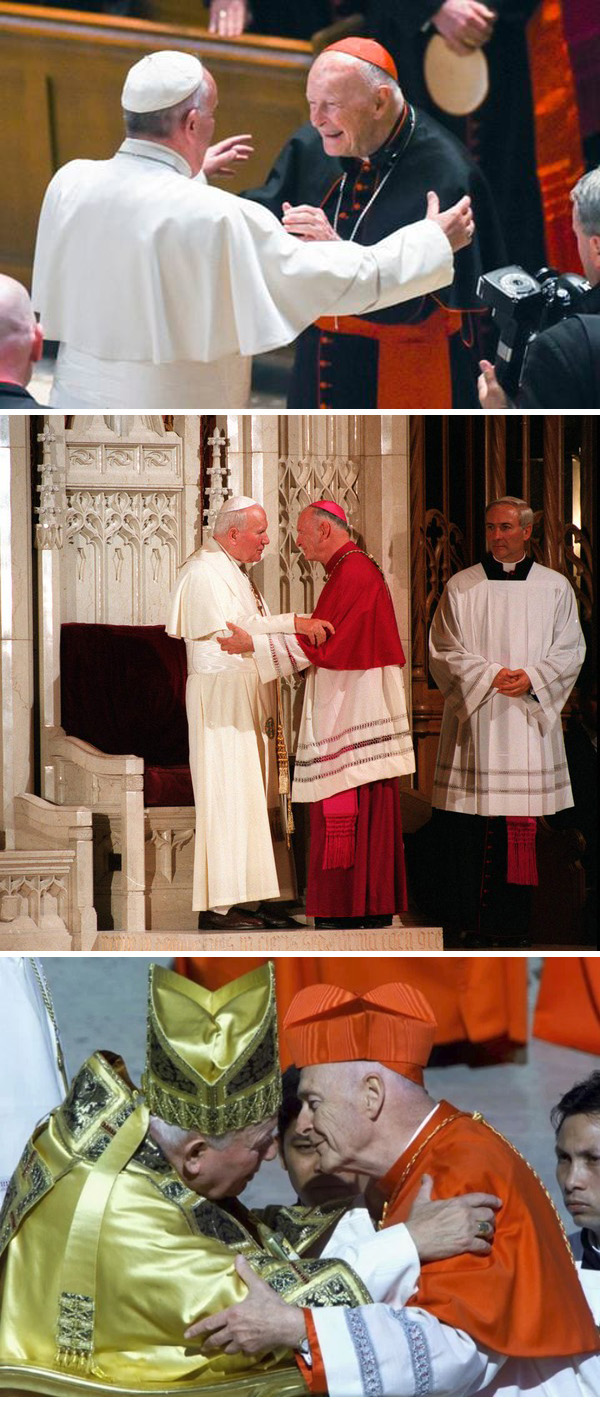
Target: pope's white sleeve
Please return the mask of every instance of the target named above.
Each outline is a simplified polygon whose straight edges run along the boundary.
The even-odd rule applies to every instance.
[[[444,1324],[431,1314],[416,1307],[396,1309],[381,1303],[359,1308],[318,1308],[312,1314],[326,1373],[329,1395],[352,1397],[470,1396],[485,1388],[504,1364],[505,1358],[480,1346],[466,1333]]]
[[[261,682],[265,683],[290,676],[310,666],[310,661],[293,635],[268,633],[254,636],[254,658]]]
[[[240,618],[235,621],[240,628],[244,629],[254,637],[258,635],[275,633],[296,634],[295,617],[293,613],[278,615],[267,615],[257,614]]]
[[[329,314],[353,314],[385,308],[450,285],[453,281],[454,267],[452,250],[448,240],[439,225],[429,218],[400,229],[364,250],[365,260],[374,259],[377,269],[377,281],[374,294],[365,302],[365,287],[356,282],[341,294],[335,306],[329,308]]]
[[[394,1225],[380,1233],[376,1232],[366,1208],[358,1207],[349,1210],[337,1224],[322,1253],[323,1258],[339,1258],[346,1262],[361,1279],[369,1294],[377,1302],[385,1302],[393,1306],[401,1306],[412,1297],[417,1288],[420,1272],[420,1261],[412,1238],[405,1224]]]

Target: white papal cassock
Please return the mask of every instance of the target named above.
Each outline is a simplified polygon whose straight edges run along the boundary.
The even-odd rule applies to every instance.
[[[435,221],[423,220],[366,249],[352,242],[302,242],[285,232],[275,216],[257,205],[193,179],[186,159],[162,144],[128,137],[112,159],[105,161],[75,160],[56,173],[47,190],[40,215],[34,263],[32,299],[48,338],[61,342],[52,402],[70,407],[169,408],[239,407],[248,401],[250,356],[287,344],[321,315],[364,313],[434,291],[452,282],[453,262],[450,244]]]
[[[190,762],[196,810],[196,829],[192,907],[198,911],[261,900],[294,897],[295,889],[291,857],[286,847],[281,815],[275,747],[276,685],[262,685],[252,656],[230,656],[221,650],[217,638],[227,633],[228,619],[244,628],[260,628],[260,616],[256,618],[256,599],[244,570],[215,540],[211,540],[185,563],[172,594],[166,628],[170,635],[186,639],[188,667],[186,697],[190,742]]]
[[[432,674],[445,699],[432,800],[434,807],[478,815],[534,816],[554,813],[573,804],[560,716],[581,667],[585,651],[574,592],[566,577],[534,562],[525,579],[507,580],[489,579],[481,563],[455,574],[446,585],[430,630],[430,662]],[[518,698],[503,696],[491,685],[500,668],[526,669],[533,691]]]
[[[56,1028],[50,1011],[52,1006],[41,963],[33,958],[2,956],[0,964],[0,1202],[27,1141],[37,1122],[62,1101],[67,1090],[61,1075]]]

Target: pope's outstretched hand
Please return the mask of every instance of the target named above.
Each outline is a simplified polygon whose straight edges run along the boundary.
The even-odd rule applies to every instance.
[[[475,224],[470,197],[466,195],[451,207],[440,213],[439,198],[434,191],[428,191],[426,218],[435,220],[440,226],[448,239],[454,252],[466,246],[471,242],[475,229]]]
[[[295,615],[294,619],[296,632],[306,637],[310,643],[316,646],[323,644],[326,640],[329,634],[335,634],[334,626],[329,621],[311,617]],[[220,647],[225,652],[232,655],[249,653],[254,651],[254,643],[251,635],[233,622],[227,620],[227,628],[231,631],[230,635],[219,638]]]
[[[187,1340],[203,1337],[203,1350],[229,1354],[257,1355],[279,1346],[297,1347],[305,1337],[306,1332],[303,1309],[288,1304],[258,1277],[242,1254],[235,1258],[235,1268],[248,1289],[248,1294],[240,1303],[193,1323],[184,1333]]]
[[[247,160],[254,152],[252,133],[235,134],[208,147],[202,167],[203,173],[206,177],[218,175],[224,176],[234,174],[236,165]]]

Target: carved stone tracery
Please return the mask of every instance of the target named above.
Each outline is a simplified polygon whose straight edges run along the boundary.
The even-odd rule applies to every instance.
[[[356,533],[360,532],[362,522],[359,495],[359,468],[353,461],[336,456],[324,459],[311,456],[300,459],[289,457],[279,459],[279,555],[281,575],[280,603],[283,613],[295,608],[300,612],[310,613],[314,605],[315,587],[322,580],[318,564],[307,562],[295,546],[295,527],[298,515],[309,503],[321,498],[332,499],[344,508],[350,525]]]

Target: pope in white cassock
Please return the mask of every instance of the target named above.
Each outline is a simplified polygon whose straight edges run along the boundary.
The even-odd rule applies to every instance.
[[[453,251],[468,243],[474,228],[468,197],[442,215],[435,196],[429,198],[428,217],[365,249],[355,243],[303,242],[286,233],[277,219],[258,205],[206,185],[206,177],[247,153],[246,138],[231,138],[210,148],[217,97],[215,81],[194,56],[176,51],[163,51],[143,57],[127,74],[122,96],[127,137],[111,160],[73,160],[57,172],[47,190],[40,215],[34,263],[32,298],[49,338],[60,342],[52,404],[73,407],[190,409],[244,406],[249,396],[251,356],[287,344],[321,315],[365,313],[431,292],[453,281]]]
[[[0,1064],[2,1071],[0,1086],[0,1203],[23,1149],[37,1122],[63,1100],[68,1087],[52,1001],[40,962],[34,958],[4,955],[0,960]]]
[[[462,925],[476,924],[478,935],[496,934],[504,919],[511,925],[511,902],[537,882],[535,859],[536,816],[551,815],[573,804],[560,716],[582,666],[585,650],[574,591],[565,576],[535,562],[525,551],[534,523],[532,510],[522,499],[506,497],[489,504],[486,513],[486,535],[490,553],[482,562],[459,572],[448,581],[433,620],[430,637],[430,670],[445,699],[432,802],[455,820],[460,862],[456,861],[454,891],[462,902]],[[502,876],[498,873],[499,847],[503,842]],[[520,921],[526,921],[527,911],[521,902]],[[497,816],[508,821],[497,829]],[[472,898],[463,886],[470,883]]]
[[[257,633],[270,628],[268,607],[245,569],[259,561],[268,542],[266,514],[260,505],[248,497],[229,498],[215,521],[213,537],[185,562],[173,590],[166,627],[169,635],[186,639],[188,668],[186,696],[190,743],[190,761],[196,809],[196,828],[192,906],[201,913],[200,926],[208,929],[295,925],[289,918],[278,920],[272,910],[230,912],[241,904],[293,899],[297,890],[286,830],[289,810],[284,788],[289,785],[276,682],[262,683],[254,657],[230,656],[221,650],[218,637],[226,633],[228,619]],[[295,617],[296,628],[317,640],[325,637],[320,621]]]

